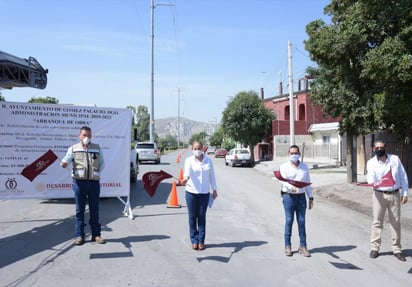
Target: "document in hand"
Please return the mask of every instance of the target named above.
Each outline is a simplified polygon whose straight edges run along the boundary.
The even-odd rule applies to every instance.
[[[212,208],[214,201],[213,194],[211,193],[209,193],[209,197],[208,206],[210,208]]]
[[[282,177],[279,170],[277,170],[273,172],[274,176],[280,181],[288,182],[289,183],[294,186],[298,188],[302,188],[311,184],[310,182],[304,182],[291,179],[287,179]]]
[[[391,168],[381,179],[373,183],[360,183],[356,185],[361,186],[373,186],[374,188],[387,187],[391,187],[395,185],[395,182],[392,175]]]

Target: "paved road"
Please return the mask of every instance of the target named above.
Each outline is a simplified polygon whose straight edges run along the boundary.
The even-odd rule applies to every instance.
[[[115,198],[101,200],[103,235],[108,241],[104,246],[88,242],[82,246],[73,246],[73,214],[74,208],[72,200],[25,200],[0,202],[0,286],[129,286],[333,286],[409,286],[412,278],[412,233],[407,229],[403,235],[404,250],[408,257],[408,262],[401,262],[395,259],[390,252],[388,227],[385,233],[382,255],[374,260],[368,258],[370,216],[345,207],[324,197],[317,196],[314,209],[308,212],[308,243],[312,253],[312,258],[305,258],[296,253],[290,258],[283,255],[283,211],[279,194],[279,183],[262,171],[263,165],[255,168],[233,168],[224,166],[223,159],[214,159],[218,175],[219,196],[214,205],[208,212],[206,250],[200,252],[191,250],[188,237],[187,216],[184,199],[184,187],[178,187],[178,197],[182,208],[166,208],[166,202],[171,188],[170,179],[162,182],[155,196],[151,199],[142,189],[140,181],[132,187],[131,201],[135,220],[122,216],[123,205]],[[140,165],[141,174],[149,170],[163,169],[177,176],[182,163],[175,163],[177,153],[162,157],[162,165]],[[298,239],[295,227],[293,242],[296,251]]]

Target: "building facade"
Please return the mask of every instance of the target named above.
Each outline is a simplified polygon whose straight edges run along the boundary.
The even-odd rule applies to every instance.
[[[310,99],[308,82],[308,78],[304,78],[298,81],[298,91],[293,94],[293,106],[292,110],[290,106],[289,93],[284,95],[280,84],[280,91],[278,96],[262,99],[266,107],[272,110],[276,117],[272,124],[272,133],[271,137],[263,141],[255,147],[255,158],[261,160],[272,160],[287,157],[289,147],[291,144],[291,127],[290,114],[293,110],[293,129],[294,143],[300,147],[303,160],[307,161],[322,162],[334,164],[341,164],[345,159],[342,152],[343,144],[342,138],[339,134],[339,119],[329,117],[323,114],[320,107],[313,104]]]

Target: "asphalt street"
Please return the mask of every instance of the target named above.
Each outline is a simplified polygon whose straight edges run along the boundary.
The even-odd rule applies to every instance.
[[[313,257],[307,258],[297,254],[298,230],[294,229],[292,248],[294,253],[292,257],[285,257],[283,247],[283,231],[284,215],[279,192],[280,186],[271,173],[279,166],[277,162],[263,162],[252,168],[234,168],[225,166],[222,159],[214,159],[217,176],[219,195],[212,208],[208,210],[206,251],[192,251],[188,237],[187,214],[184,197],[184,187],[177,187],[180,208],[167,208],[167,202],[171,189],[171,179],[163,181],[152,199],[143,189],[140,180],[131,186],[131,208],[134,216],[133,220],[123,214],[124,205],[116,198],[102,199],[100,205],[102,229],[102,235],[108,242],[103,245],[92,243],[89,237],[83,246],[73,246],[74,212],[73,199],[47,200],[24,200],[0,201],[0,286],[171,286],[345,286],[409,286],[412,278],[412,231],[410,223],[412,203],[408,203],[402,210],[403,222],[403,249],[408,262],[399,262],[391,253],[389,225],[385,225],[381,255],[376,259],[369,259],[369,242],[371,218],[369,211],[371,198],[369,189],[346,183],[345,168],[320,167],[311,170],[311,174],[315,197],[315,207],[307,212],[308,245]],[[162,157],[161,165],[141,164],[139,179],[144,172],[162,169],[178,177],[184,156],[177,162],[177,152]]]

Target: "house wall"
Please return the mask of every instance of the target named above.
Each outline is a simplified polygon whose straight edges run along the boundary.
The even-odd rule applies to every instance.
[[[305,90],[294,94],[293,104],[295,117],[294,118],[295,135],[307,135],[309,128],[313,124],[337,122],[340,119],[333,118],[323,115],[321,108],[318,106],[314,106],[310,100],[310,97]],[[271,135],[283,135],[290,134],[289,101],[289,95],[283,95],[270,98],[264,100],[264,105],[273,111],[276,117],[272,124],[273,131]]]
[[[321,163],[337,165],[341,165],[341,161],[339,155],[339,147],[341,139],[336,136],[330,143],[326,144],[319,141],[314,141],[312,135],[300,135],[295,137],[295,144],[299,146],[301,152],[302,160],[306,162]],[[274,153],[273,160],[282,160],[287,158],[290,145],[289,136],[279,135],[281,136],[274,136],[273,140],[274,144]]]
[[[318,162],[325,162],[336,163],[342,160],[342,145],[338,135],[338,131],[320,132],[309,134],[309,127],[314,124],[337,122],[339,119],[324,116],[320,107],[312,104],[310,97],[306,90],[295,92],[293,100],[294,115],[294,129],[295,143],[304,149],[307,158]],[[275,97],[264,99],[264,105],[273,111],[277,118],[272,123],[272,137],[269,150],[272,152],[268,158],[275,159],[287,156],[290,143],[290,123],[289,94]],[[325,145],[322,141],[322,135],[330,135],[331,141]],[[254,152],[257,155],[261,154],[259,145]]]

